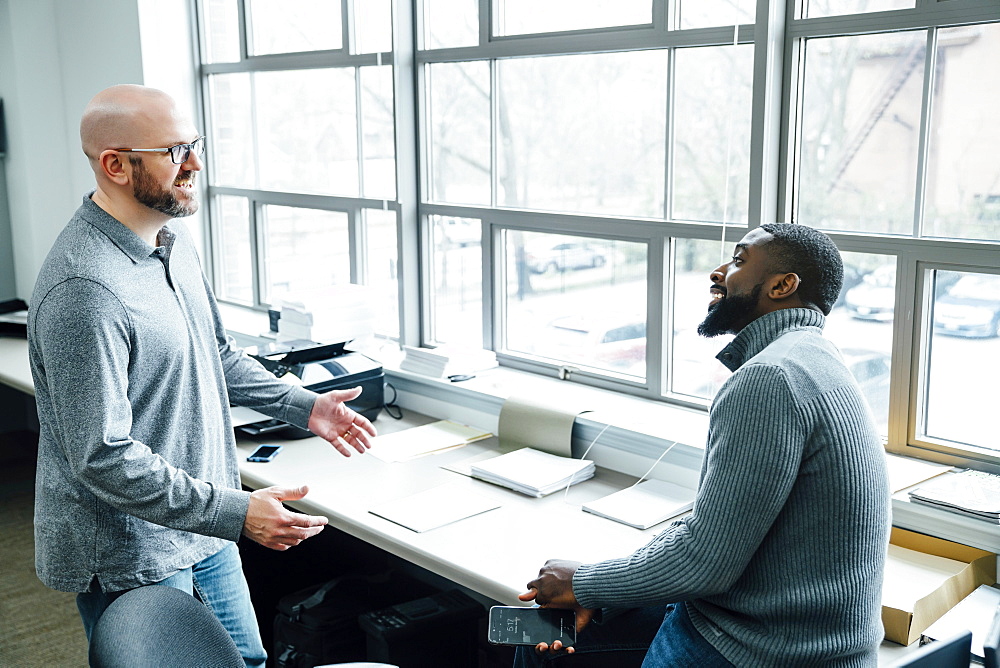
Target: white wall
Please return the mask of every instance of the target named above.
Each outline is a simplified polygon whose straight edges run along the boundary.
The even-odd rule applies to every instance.
[[[93,184],[93,175],[80,148],[78,130],[81,113],[92,96],[105,87],[121,83],[147,83],[163,88],[194,108],[194,70],[187,0],[83,0],[0,0],[0,97],[4,98],[8,136],[8,154],[6,167],[17,297],[29,299],[40,266],[53,242]],[[144,53],[142,36],[149,42]]]

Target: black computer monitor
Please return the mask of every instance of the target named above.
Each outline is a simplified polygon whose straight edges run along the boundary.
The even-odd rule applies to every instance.
[[[987,668],[1000,668],[1000,606],[998,606],[984,640],[984,663]]]
[[[897,668],[967,668],[970,664],[972,635],[971,631],[965,631],[952,637],[932,642],[920,648],[893,665]]]

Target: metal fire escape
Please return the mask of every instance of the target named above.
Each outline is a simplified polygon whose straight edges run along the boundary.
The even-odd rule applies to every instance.
[[[832,192],[837,186],[841,178],[891,103],[895,98],[918,65],[924,61],[926,45],[921,43],[913,46],[896,64],[888,74],[880,96],[873,101],[863,122],[850,139],[830,179],[827,192]]]

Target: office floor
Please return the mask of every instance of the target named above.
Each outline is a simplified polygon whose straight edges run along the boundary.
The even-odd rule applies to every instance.
[[[74,595],[48,589],[37,579],[34,570],[33,514],[33,490],[34,462],[22,459],[0,464],[0,559],[3,575],[0,582],[0,666],[16,666],[23,668],[60,666],[64,667],[87,666],[87,642],[76,607]]]

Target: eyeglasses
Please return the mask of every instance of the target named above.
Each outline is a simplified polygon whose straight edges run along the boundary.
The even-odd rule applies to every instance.
[[[121,152],[144,152],[169,153],[173,164],[183,164],[188,160],[192,151],[199,157],[203,156],[205,151],[205,136],[200,136],[191,143],[178,144],[167,148],[120,148],[115,150]]]

